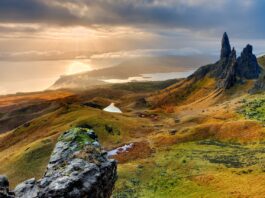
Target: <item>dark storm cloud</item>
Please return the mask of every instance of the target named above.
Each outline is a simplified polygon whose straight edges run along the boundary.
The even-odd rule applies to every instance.
[[[49,0],[1,0],[0,3],[0,20],[1,22],[16,23],[42,23],[61,24],[65,24],[75,20],[76,17],[67,10],[61,7],[49,5]]]
[[[201,32],[217,32],[226,30],[241,37],[250,37],[263,38],[265,34],[265,27],[263,24],[265,2],[261,0],[206,0],[0,0],[0,22],[25,23],[36,23],[54,25],[67,26],[80,25],[84,26],[101,25],[111,26],[115,25],[134,26],[151,30],[153,27],[155,32],[161,28],[168,28],[166,29],[181,28]]]

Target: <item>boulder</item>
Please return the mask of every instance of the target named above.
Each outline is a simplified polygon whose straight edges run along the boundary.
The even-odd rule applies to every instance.
[[[102,150],[99,143],[98,143],[96,134],[89,128],[84,128],[76,127],[62,134],[57,143],[52,154],[45,173],[41,179],[37,180],[33,178],[23,182],[16,187],[14,191],[16,198],[74,198],[107,198],[111,197],[112,192],[117,176],[117,168],[116,161],[108,159],[106,152]]]

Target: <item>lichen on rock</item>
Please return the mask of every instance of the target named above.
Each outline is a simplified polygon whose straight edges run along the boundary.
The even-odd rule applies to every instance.
[[[74,198],[78,197],[81,198],[85,197],[94,198],[106,198],[110,197],[117,177],[117,173],[116,168],[117,168],[116,161],[107,158],[107,153],[102,150],[98,141],[97,136],[92,129],[77,127],[70,130],[62,134],[57,143],[52,154],[44,176],[40,180],[32,179],[28,180],[18,185],[14,191],[16,198],[47,198],[45,197],[53,198]]]

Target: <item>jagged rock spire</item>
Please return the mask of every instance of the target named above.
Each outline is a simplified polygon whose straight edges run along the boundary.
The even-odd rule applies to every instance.
[[[228,89],[232,87],[237,81],[237,76],[236,72],[237,64],[236,50],[233,48],[231,52],[229,57],[228,62],[224,70],[223,71],[223,79],[219,81],[218,85],[216,86],[219,88]]]
[[[236,51],[234,47],[233,48],[229,57],[231,57],[229,58],[233,60],[231,61],[236,61],[236,57],[237,59],[236,55]]]
[[[230,58],[229,57],[231,53],[231,48],[228,36],[226,32],[223,34],[222,43],[221,54],[220,59],[226,58]]]
[[[243,50],[240,57],[238,59],[238,67],[237,72],[241,78],[250,79],[254,79],[258,78],[261,71],[261,70],[257,61],[257,59],[256,57],[253,53],[253,48],[252,46],[248,44]]]

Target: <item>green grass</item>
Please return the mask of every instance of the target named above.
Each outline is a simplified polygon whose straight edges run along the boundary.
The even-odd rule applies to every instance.
[[[173,79],[171,80],[161,81],[143,82],[133,82],[121,84],[116,84],[112,85],[112,88],[117,89],[129,91],[136,92],[148,92],[160,90],[165,89],[165,88],[170,86],[174,84],[180,80],[176,79]]]
[[[221,189],[215,188],[215,184],[211,185],[203,185],[193,180],[198,176],[211,174],[219,176],[220,172],[225,175],[224,180],[228,180],[233,186],[235,181],[231,180],[230,177],[236,177],[240,175],[249,176],[254,172],[260,174],[264,174],[265,146],[264,144],[254,145],[244,145],[232,143],[226,143],[210,140],[186,143],[172,146],[172,147],[157,150],[154,156],[150,158],[120,165],[118,169],[119,180],[117,182],[113,198],[132,198],[136,197],[147,198],[153,197],[170,198],[172,197],[177,198],[192,198],[203,197],[216,198],[229,197],[229,190],[225,188]]]
[[[49,160],[51,154],[53,149],[53,143],[50,139],[47,139],[34,143],[27,148],[26,149],[21,155],[18,153],[9,164],[5,164],[0,168],[0,172],[2,172],[2,168],[6,171],[4,172],[8,177],[12,179],[11,186],[11,187],[15,186],[14,183],[19,183],[25,180],[25,178],[38,178],[42,177],[43,173],[44,169],[45,170]]]
[[[259,121],[264,122],[265,122],[265,97],[263,96],[253,99],[249,100],[242,100],[243,104],[238,110],[238,112],[244,116],[245,118]]]
[[[35,119],[30,122],[30,126],[26,127],[22,126],[1,136],[0,137],[0,174],[7,175],[12,187],[20,182],[33,177],[41,177],[44,172],[57,139],[62,133],[82,124],[87,124],[91,126],[97,135],[102,146],[106,149],[116,148],[117,147],[124,142],[129,142],[134,136],[135,131],[144,134],[145,132],[141,125],[147,126],[148,124],[146,120],[140,121],[136,118],[121,114],[112,114],[99,110],[78,105],[73,105],[58,110]],[[88,137],[78,132],[78,140],[81,145],[90,140]],[[48,139],[52,140],[48,143],[42,143],[41,140],[46,140]],[[106,129],[112,128],[111,132]]]

